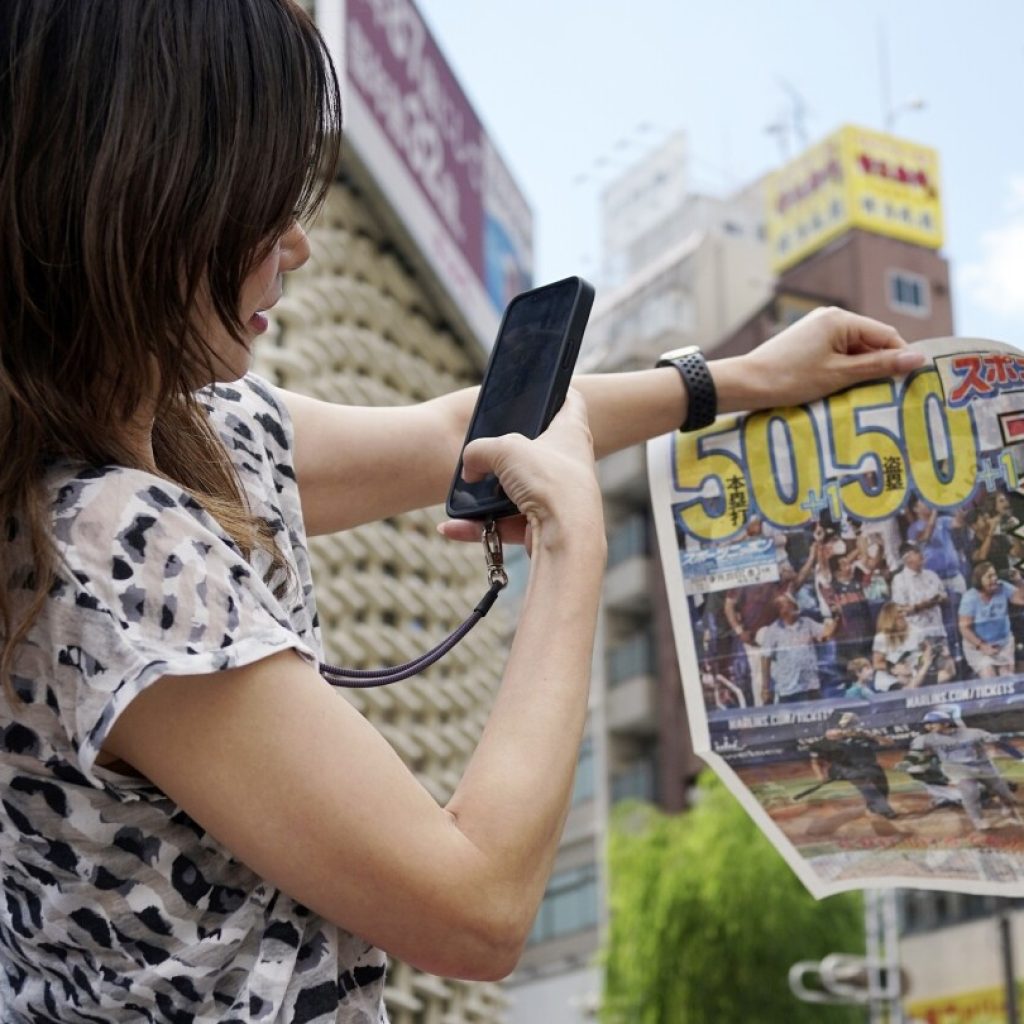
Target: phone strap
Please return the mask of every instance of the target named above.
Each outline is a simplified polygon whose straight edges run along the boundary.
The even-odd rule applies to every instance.
[[[386,685],[403,680],[419,673],[435,663],[459,643],[490,610],[502,589],[507,585],[508,579],[503,563],[503,550],[495,519],[487,519],[482,531],[482,538],[490,587],[487,592],[463,623],[435,647],[416,658],[399,665],[377,669],[350,669],[323,663],[320,670],[322,676],[332,685],[348,688],[368,688]]]

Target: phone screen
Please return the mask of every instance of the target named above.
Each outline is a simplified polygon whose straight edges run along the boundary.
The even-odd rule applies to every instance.
[[[543,421],[549,393],[554,382],[563,348],[561,342],[567,331],[579,290],[577,282],[571,279],[554,287],[540,289],[513,301],[509,306],[499,335],[468,440],[516,432],[535,438],[546,425]],[[458,482],[451,495],[453,509],[471,509],[481,502],[501,497],[502,493],[496,477],[490,475],[475,483]]]

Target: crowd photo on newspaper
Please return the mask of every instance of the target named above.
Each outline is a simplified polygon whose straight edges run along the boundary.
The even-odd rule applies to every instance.
[[[753,515],[736,542],[765,537],[774,545],[779,580],[709,592],[693,610],[707,710],[753,706],[847,696],[871,701],[879,693],[965,679],[994,677],[1024,670],[1024,578],[1014,564],[1024,557],[1024,540],[1014,532],[1024,519],[1024,499],[997,490],[980,496],[952,514],[940,513],[915,495],[900,516],[865,524],[850,517],[835,523],[826,512],[806,528],[785,531],[769,527]]]

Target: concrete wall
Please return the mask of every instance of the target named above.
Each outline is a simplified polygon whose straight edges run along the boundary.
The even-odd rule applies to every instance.
[[[788,289],[833,297],[850,309],[892,324],[909,340],[946,336],[954,333],[948,262],[938,253],[915,245],[854,229],[783,274],[779,281],[779,290]],[[929,285],[931,308],[928,316],[920,317],[907,314],[891,306],[887,293],[887,276],[894,269],[921,276]]]

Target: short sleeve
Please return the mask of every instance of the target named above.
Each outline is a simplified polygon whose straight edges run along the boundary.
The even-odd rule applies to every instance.
[[[811,638],[815,641],[821,640],[824,635],[825,629],[825,625],[812,619],[805,619]]]
[[[81,770],[93,785],[104,785],[94,774],[95,760],[115,720],[136,695],[163,676],[212,674],[251,663],[288,648],[316,664],[315,650],[290,624],[285,609],[224,531],[190,494],[160,479],[133,470],[115,469],[81,473],[61,488],[56,505],[55,534],[62,566],[41,624],[52,634],[44,639],[54,656],[58,713]]]
[[[977,591],[974,589],[970,589],[962,596],[958,612],[958,617],[973,620],[978,612],[977,599]]]

